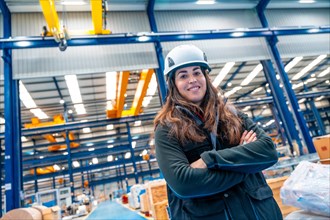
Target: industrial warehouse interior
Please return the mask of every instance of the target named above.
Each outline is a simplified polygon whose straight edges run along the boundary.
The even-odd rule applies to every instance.
[[[92,220],[97,219],[171,219],[168,207],[167,183],[159,168],[155,154],[154,119],[166,102],[167,86],[164,71],[164,58],[174,47],[184,44],[192,44],[204,51],[211,68],[209,75],[212,85],[222,91],[222,96],[250,118],[271,137],[278,155],[278,162],[262,171],[277,203],[284,219],[330,219],[330,213],[330,71],[330,0],[210,0],[0,0],[0,43],[1,47],[0,76],[0,103],[1,197],[1,219],[64,219]],[[299,198],[292,197],[299,194]]]

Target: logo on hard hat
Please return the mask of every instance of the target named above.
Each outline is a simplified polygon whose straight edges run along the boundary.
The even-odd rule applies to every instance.
[[[168,66],[170,67],[175,65],[175,64],[172,58],[168,57]]]
[[[205,53],[203,53],[204,59],[207,63],[207,57]]]

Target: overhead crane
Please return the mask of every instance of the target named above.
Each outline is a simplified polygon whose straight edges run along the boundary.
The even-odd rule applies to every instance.
[[[61,28],[55,5],[55,0],[39,0],[40,5],[48,27],[44,26],[41,35],[44,37],[49,36],[53,36],[56,42],[59,43],[59,48],[61,51],[65,51],[67,47],[67,40],[69,40],[71,35],[93,35],[110,34],[111,32],[110,30],[106,30],[106,0],[90,0],[92,21],[93,22],[94,30],[84,31],[68,31],[64,24]]]
[[[115,104],[113,109],[108,109],[106,113],[108,118],[118,118],[122,116],[136,116],[140,114],[141,112],[142,103],[148,89],[149,84],[151,80],[152,75],[155,71],[152,69],[146,69],[141,71],[140,77],[136,90],[133,102],[131,108],[127,110],[123,110],[124,103],[126,90],[128,82],[129,72],[124,71],[120,73],[119,78],[117,85],[117,90],[116,99],[114,102]]]
[[[25,129],[26,128],[33,128],[49,126],[64,124],[65,124],[65,120],[61,114],[57,115],[55,115],[52,122],[40,122],[40,120],[39,119],[35,117],[31,119],[32,123],[30,124],[24,124]],[[52,166],[48,166],[44,168],[36,168],[37,175],[38,174],[46,174],[58,171]],[[54,152],[67,149],[67,145],[63,144],[63,145],[56,144],[48,147],[48,151],[53,152]],[[75,142],[73,142],[75,138],[73,133],[69,131],[68,137],[70,141],[70,148],[76,148],[80,146],[80,144]],[[42,136],[46,139],[51,143],[57,143],[57,141],[55,137],[51,134],[45,134]],[[66,140],[66,133],[62,131],[62,135]],[[29,173],[34,174],[34,169],[31,169]]]
[[[24,124],[24,127],[27,128],[33,128],[49,126],[64,124],[65,124],[65,121],[62,115],[60,113],[59,115],[55,115],[52,122],[40,122],[40,120],[39,119],[35,117],[31,119],[32,123],[30,124]],[[53,151],[51,152],[62,150],[64,150],[68,147],[65,145],[53,145],[48,147],[48,151]],[[74,141],[75,138],[73,133],[71,132],[69,132],[70,148],[76,148],[80,146],[80,144],[75,142],[72,142],[70,141]],[[43,137],[49,141],[51,143],[57,143],[57,141],[55,137],[51,134],[44,134]],[[64,131],[60,134],[62,135],[64,139],[66,139],[66,135]]]

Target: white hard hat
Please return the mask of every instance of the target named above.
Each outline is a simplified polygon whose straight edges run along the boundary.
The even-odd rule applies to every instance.
[[[183,68],[189,66],[194,66],[194,65],[203,67],[209,70],[210,71],[211,69],[207,61],[207,59],[205,53],[197,47],[193,45],[181,45],[172,49],[167,55],[165,59],[164,66],[165,64],[164,75],[168,76],[173,72],[180,68]]]

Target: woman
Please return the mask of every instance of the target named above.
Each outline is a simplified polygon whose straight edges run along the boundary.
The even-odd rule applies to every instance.
[[[155,119],[155,141],[157,161],[167,183],[169,208],[171,219],[200,219],[204,220],[227,219],[282,219],[281,212],[272,195],[272,191],[267,184],[261,171],[277,162],[277,153],[270,137],[244,114],[238,111],[224,99],[210,81],[208,74],[210,70],[205,54],[198,48],[192,45],[182,45],[172,49],[165,59],[165,74],[168,86],[168,94],[166,102]]]

